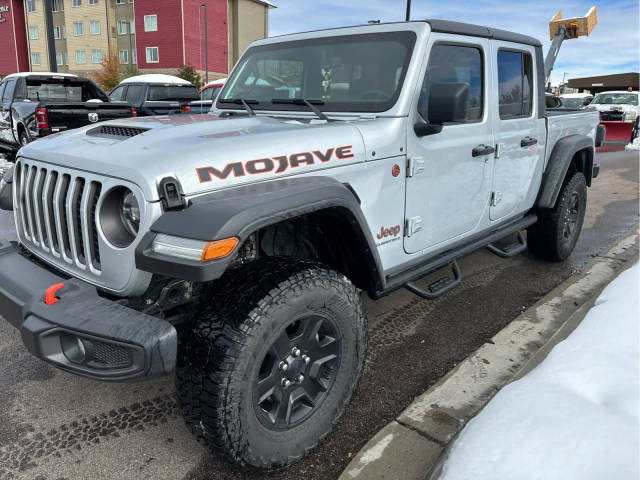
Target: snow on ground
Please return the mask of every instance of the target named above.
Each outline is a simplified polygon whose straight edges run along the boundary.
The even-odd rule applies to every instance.
[[[627,150],[640,150],[640,136],[636,137],[633,142],[626,145],[625,148]]]
[[[5,156],[4,155],[0,153],[0,175],[1,177],[4,173],[12,164],[7,161]]]
[[[640,478],[639,455],[639,317],[640,268],[637,264],[621,274],[606,288],[577,329],[564,341],[555,346],[546,359],[526,376],[502,389],[475,418],[469,422],[456,441],[444,466],[440,480],[556,480],[636,480]]]

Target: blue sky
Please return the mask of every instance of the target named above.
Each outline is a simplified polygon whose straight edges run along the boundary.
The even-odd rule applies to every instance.
[[[558,83],[566,72],[568,78],[634,71],[640,71],[640,40],[639,9],[638,0],[598,1],[598,24],[590,36],[564,42],[552,74],[552,83]],[[479,24],[518,32],[539,38],[543,43],[545,55],[549,45],[548,22],[561,7],[565,18],[585,15],[594,2],[540,0],[532,2],[525,2],[501,0],[467,0],[445,1],[412,0],[412,19],[437,18]],[[270,35],[279,35],[317,29],[361,24],[373,19],[379,19],[383,22],[404,20],[406,0],[271,0],[278,8],[270,10]]]

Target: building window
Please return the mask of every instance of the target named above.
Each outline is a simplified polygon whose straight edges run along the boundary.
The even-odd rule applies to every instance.
[[[64,53],[56,53],[56,62],[58,66],[60,66],[64,65],[65,55]]]
[[[132,50],[131,55],[131,63],[133,64],[137,64],[137,54],[136,50]]]
[[[74,22],[74,36],[80,36],[84,35],[84,26],[83,22]]]
[[[38,27],[36,26],[30,26],[29,29],[29,39],[33,40],[37,40],[38,38]]]
[[[76,64],[86,64],[86,51],[76,51]]]
[[[159,51],[158,47],[146,47],[146,59],[147,63],[158,63],[159,61]]]
[[[54,39],[58,39],[57,40],[61,39],[66,38],[66,27],[64,26],[55,26],[54,29]]]
[[[157,15],[145,15],[144,18],[144,28],[145,32],[156,31],[158,30],[157,25]]]
[[[97,64],[102,62],[102,50],[98,49],[94,49],[93,51],[92,49],[92,63]]]
[[[101,32],[101,28],[100,21],[97,21],[93,20],[91,21],[90,22],[90,33],[94,35],[99,35]]]
[[[80,0],[72,0],[72,7],[80,7],[82,3],[82,1]]]
[[[129,5],[130,4],[133,4],[134,2],[134,0],[128,0]]]
[[[63,0],[52,0],[52,11],[55,12],[64,11],[64,4]]]
[[[98,4],[98,0],[88,0],[88,4],[91,5],[96,5]]]
[[[116,0],[116,4],[118,5],[122,5],[125,4],[125,0]]]
[[[32,65],[37,66],[41,65],[40,64],[40,53],[32,53],[31,56],[31,61]]]
[[[120,64],[128,64],[129,62],[128,57],[129,51],[127,50],[120,50],[119,53]]]
[[[36,1],[34,0],[27,0],[27,12],[30,13],[35,12],[36,10]]]
[[[67,52],[64,52],[65,61],[65,65],[69,65],[68,54]]]
[[[134,34],[135,30],[134,21],[132,20],[126,21],[128,20],[118,20],[117,23],[117,31],[118,35]]]

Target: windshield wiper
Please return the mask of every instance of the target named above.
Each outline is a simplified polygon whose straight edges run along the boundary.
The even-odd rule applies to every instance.
[[[329,118],[321,111],[313,105],[324,105],[324,101],[320,100],[309,100],[301,98],[294,98],[292,99],[273,99],[270,101],[274,104],[284,104],[305,105],[317,116],[322,120],[329,122]]]
[[[217,101],[220,103],[231,103],[236,104],[243,105],[246,110],[251,117],[256,115],[250,104],[257,105],[260,103],[256,100],[246,100],[242,98],[234,98],[232,99],[221,99]]]

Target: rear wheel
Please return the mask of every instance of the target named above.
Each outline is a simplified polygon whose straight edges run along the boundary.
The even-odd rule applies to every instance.
[[[185,417],[195,433],[203,437],[213,451],[221,453],[240,463],[263,468],[279,467],[297,461],[327,435],[344,411],[357,385],[362,372],[367,340],[367,327],[359,292],[346,277],[319,264],[280,257],[259,260],[243,267],[224,280],[214,302],[215,307],[193,326],[179,353],[178,390]]]
[[[562,261],[570,255],[576,244],[582,228],[586,209],[587,193],[586,181],[584,175],[580,172],[576,172],[564,183],[554,209],[543,209],[538,212],[538,222],[528,229],[527,241],[530,251],[540,258],[555,261]]]

